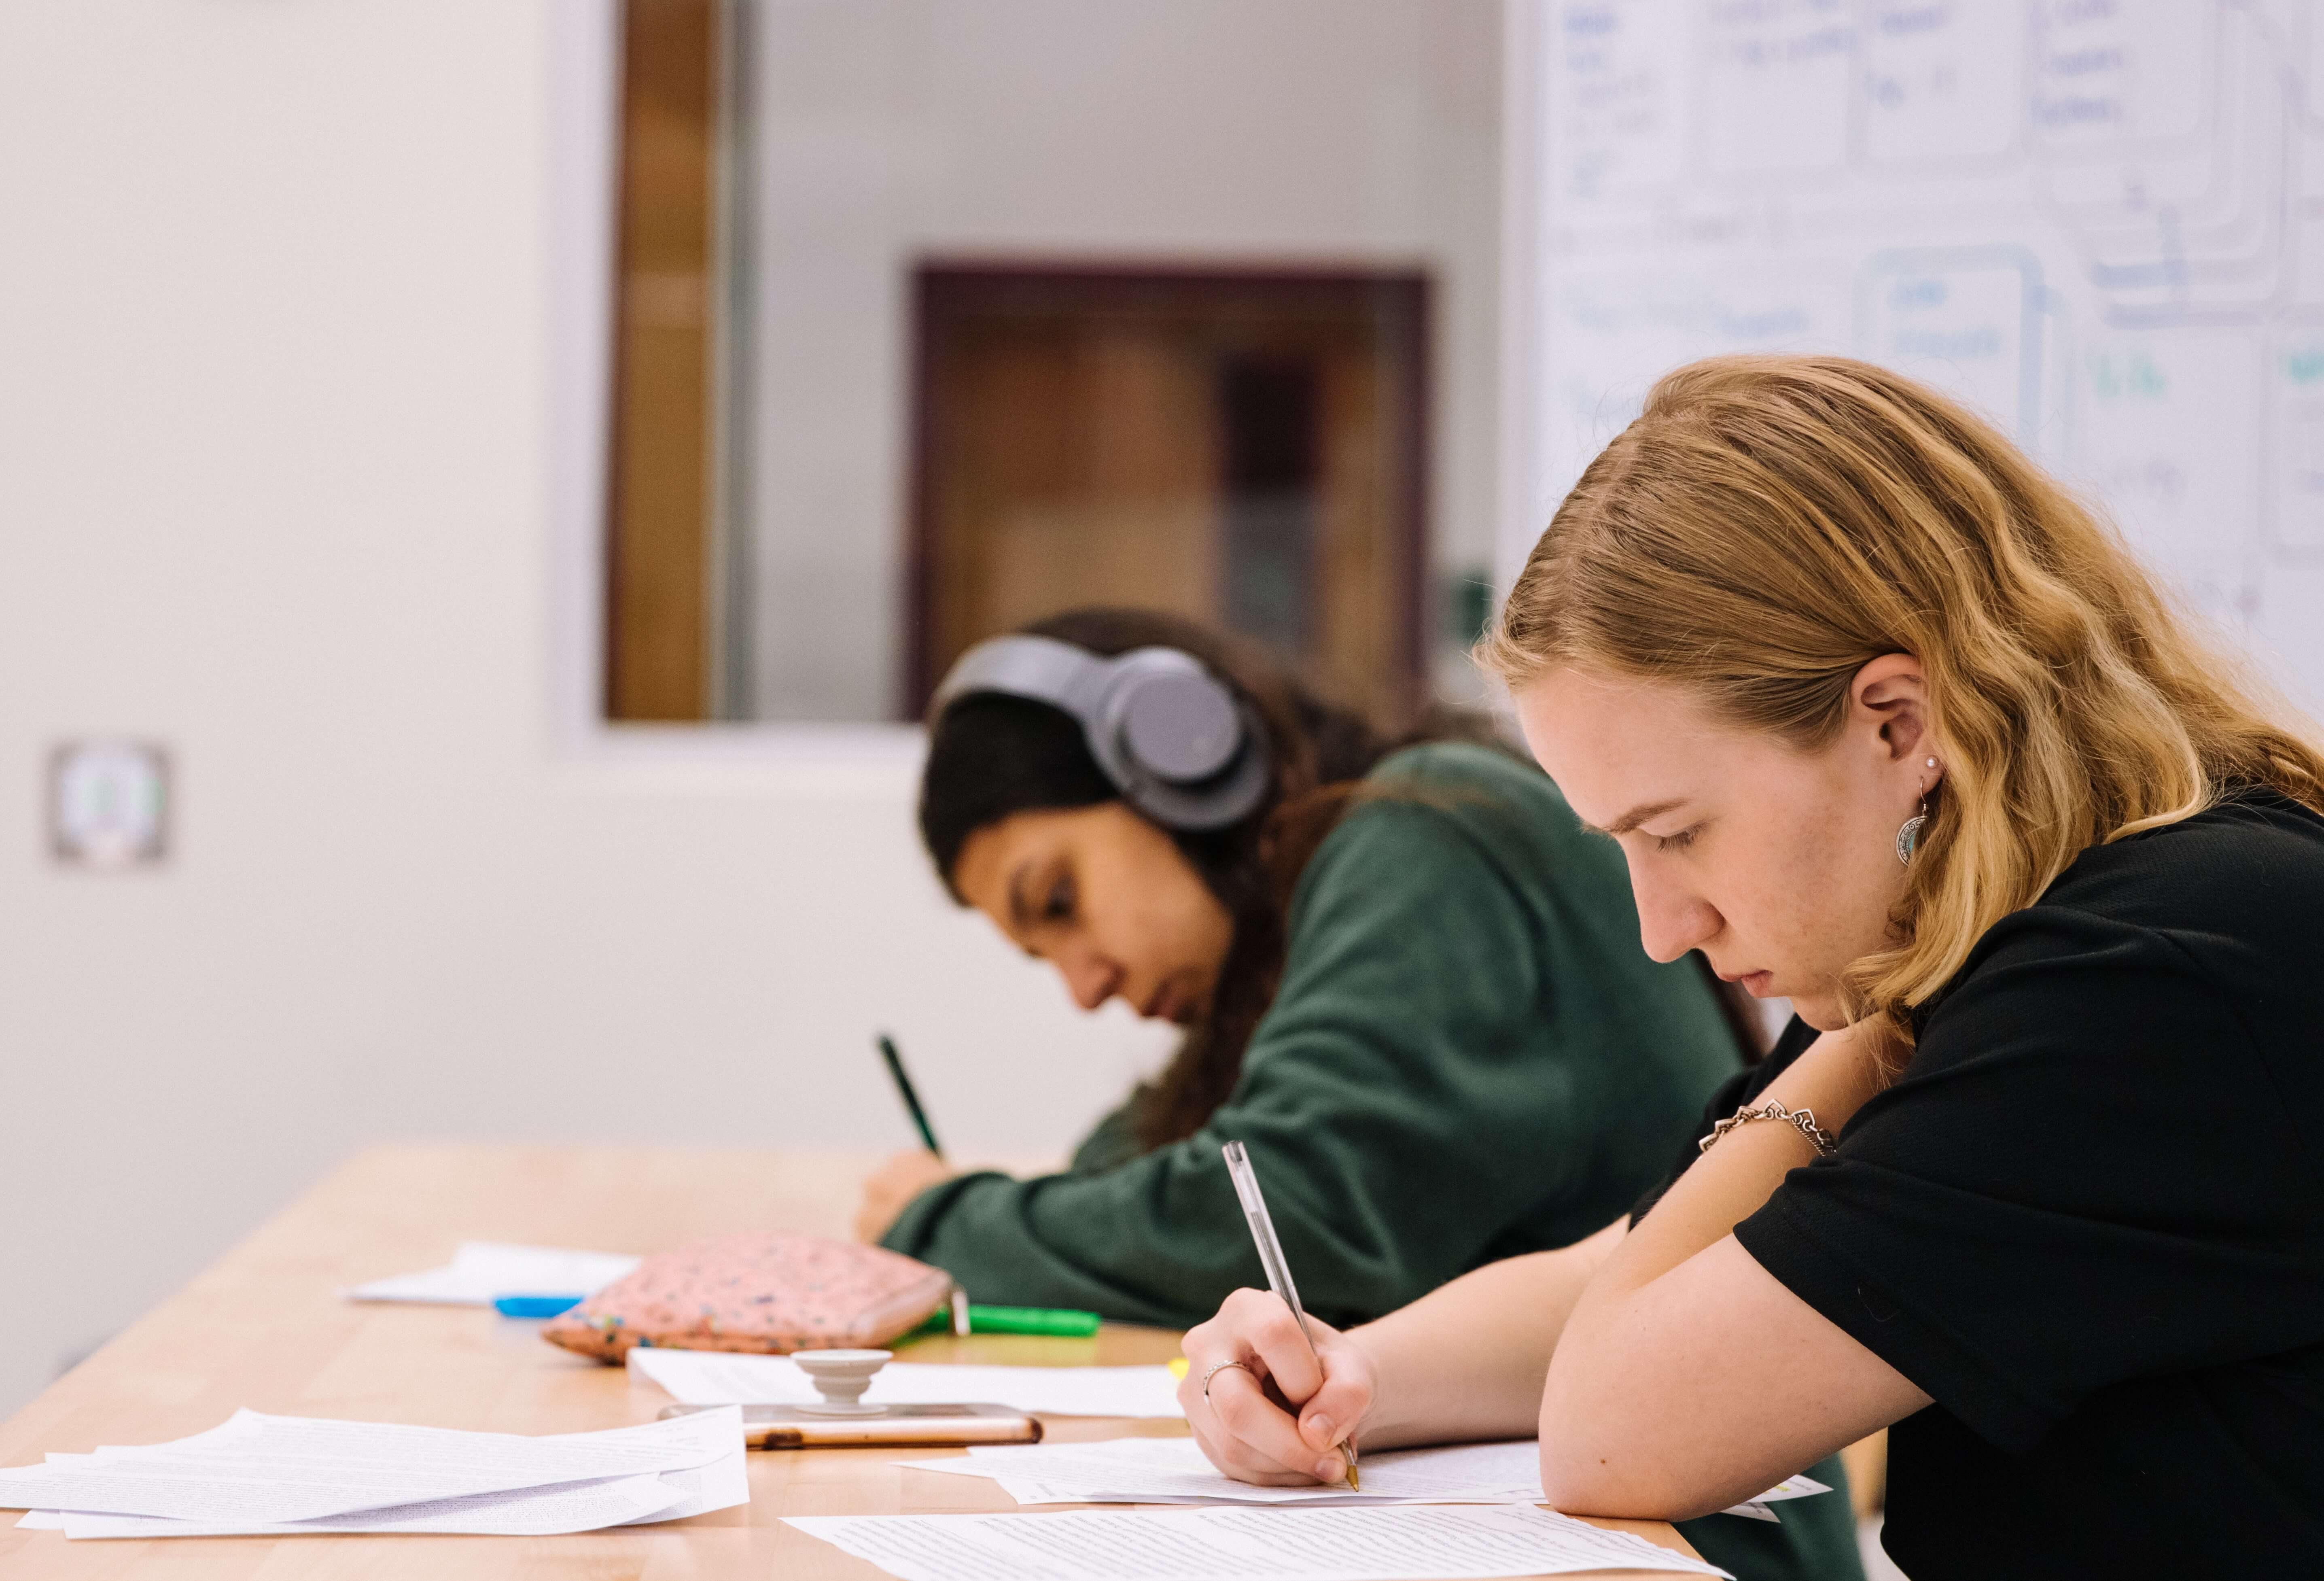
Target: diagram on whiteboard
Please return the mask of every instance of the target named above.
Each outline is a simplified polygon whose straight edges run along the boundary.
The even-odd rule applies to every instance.
[[[1530,265],[1539,282],[1529,407],[1539,435],[1532,482],[1543,512],[1631,415],[1656,374],[1690,358],[1735,349],[1842,350],[1897,367],[1970,400],[2061,475],[2096,495],[2116,523],[2208,615],[2246,635],[2310,710],[2324,710],[2324,0],[1561,0],[1545,6],[1536,43]]]

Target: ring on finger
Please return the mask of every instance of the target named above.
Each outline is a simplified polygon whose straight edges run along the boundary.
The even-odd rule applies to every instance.
[[[1231,1368],[1242,1370],[1249,1373],[1250,1370],[1245,1362],[1230,1360],[1217,1364],[1208,1369],[1204,1375],[1202,1384],[1203,1397],[1205,1402],[1209,1401],[1212,1381],[1219,1372]]]

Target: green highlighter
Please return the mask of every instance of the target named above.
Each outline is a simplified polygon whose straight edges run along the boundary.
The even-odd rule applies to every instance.
[[[1005,1334],[1074,1337],[1093,1336],[1101,1325],[1100,1314],[1087,1311],[982,1305],[967,1304],[968,1332],[974,1334]],[[954,1331],[950,1309],[939,1309],[916,1333],[945,1333]]]

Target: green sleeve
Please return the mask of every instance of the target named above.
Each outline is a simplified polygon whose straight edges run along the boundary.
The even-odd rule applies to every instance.
[[[1533,906],[1462,820],[1434,806],[1384,800],[1358,809],[1325,842],[1302,880],[1283,982],[1248,1051],[1242,1077],[1229,1101],[1195,1136],[1105,1170],[1020,1180],[987,1173],[945,1182],[910,1204],[883,1244],[946,1269],[980,1301],[1089,1308],[1119,1319],[1182,1326],[1207,1318],[1232,1289],[1264,1281],[1219,1151],[1229,1138],[1248,1144],[1305,1304],[1331,1322],[1362,1321],[1406,1303],[1487,1258],[1494,1235],[1584,1174],[1600,1115],[1591,1112],[1584,1068],[1618,1061],[1620,1049],[1545,1041],[1541,1004],[1567,940],[1541,935],[1557,921]]]
[[[1072,1173],[1085,1174],[1108,1170],[1137,1157],[1143,1151],[1138,1139],[1135,1114],[1137,1101],[1134,1096],[1102,1118],[1076,1147],[1067,1170]]]

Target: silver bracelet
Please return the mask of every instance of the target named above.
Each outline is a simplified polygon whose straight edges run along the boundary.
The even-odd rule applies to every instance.
[[[1808,1140],[1821,1156],[1831,1156],[1836,1152],[1837,1143],[1834,1138],[1817,1125],[1812,1111],[1805,1108],[1794,1111],[1779,1103],[1771,1101],[1756,1107],[1740,1107],[1732,1116],[1718,1122],[1711,1132],[1698,1141],[1699,1151],[1706,1151],[1730,1130],[1752,1121],[1772,1120],[1788,1123]]]

